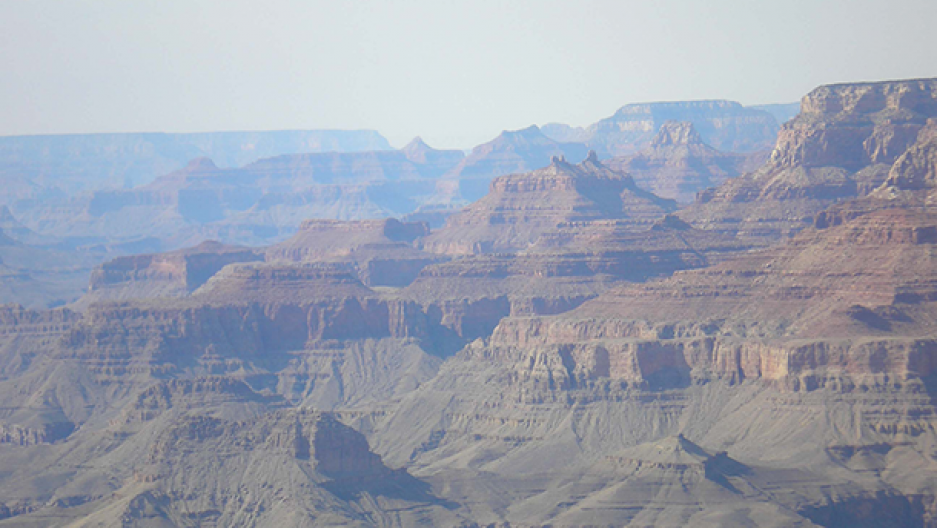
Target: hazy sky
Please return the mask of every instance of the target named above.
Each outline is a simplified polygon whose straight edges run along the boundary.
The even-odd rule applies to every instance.
[[[47,133],[345,128],[374,128],[399,147],[417,134],[433,146],[467,148],[496,136],[501,130],[551,122],[590,124],[630,102],[724,98],[748,104],[795,101],[816,85],[834,82],[937,76],[937,1],[867,0],[533,1],[521,0],[331,1],[0,0],[0,135]]]

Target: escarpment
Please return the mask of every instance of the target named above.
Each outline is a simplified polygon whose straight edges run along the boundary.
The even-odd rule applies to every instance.
[[[680,215],[697,226],[767,241],[787,237],[810,224],[814,216],[834,203],[867,195],[886,181],[892,167],[915,142],[930,118],[937,117],[937,79],[834,85],[820,87],[804,97],[800,114],[782,127],[770,159],[762,168],[699,194],[697,202]]]

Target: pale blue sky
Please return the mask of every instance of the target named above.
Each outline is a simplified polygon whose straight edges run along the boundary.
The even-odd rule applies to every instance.
[[[398,147],[417,134],[433,146],[467,148],[496,136],[501,130],[553,122],[587,125],[629,102],[724,98],[748,104],[795,101],[819,83],[937,76],[937,2],[930,0],[773,1],[716,0],[694,1],[560,1],[540,0],[286,1],[0,0],[0,135],[47,133],[345,128],[374,128]]]

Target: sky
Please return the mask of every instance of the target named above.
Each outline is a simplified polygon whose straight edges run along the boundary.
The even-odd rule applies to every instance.
[[[769,1],[753,0],[563,1],[541,0],[328,0],[203,1],[199,0],[0,0],[0,135],[113,132],[321,129],[376,129],[398,148],[417,135],[436,148],[469,148],[506,131],[554,121],[584,126],[610,115],[627,103],[728,98],[746,104],[794,102],[819,84],[937,76],[937,2],[930,0]]]

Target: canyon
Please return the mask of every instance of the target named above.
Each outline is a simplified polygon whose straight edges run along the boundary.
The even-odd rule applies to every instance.
[[[96,191],[47,215],[19,206],[0,210],[0,257],[5,299],[34,298],[0,308],[0,526],[690,526],[937,526],[937,212],[937,79],[825,85],[804,96],[800,114],[779,127],[772,113],[723,101],[632,105],[586,130],[552,125],[506,133],[468,153],[432,149],[418,138],[402,150],[278,154],[231,169],[203,157],[139,187]],[[87,280],[72,298],[40,284],[44,261],[51,273]],[[141,237],[121,235],[134,221]]]

